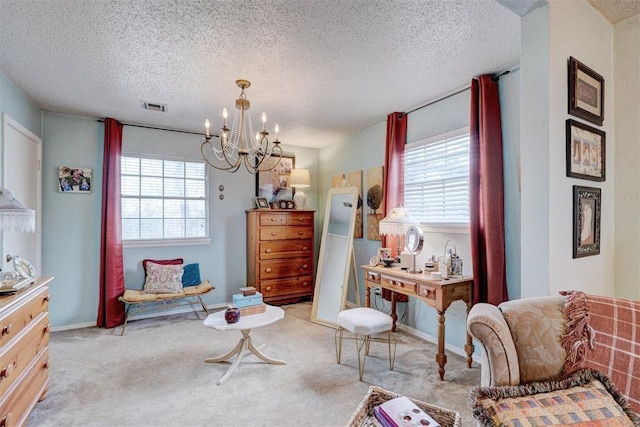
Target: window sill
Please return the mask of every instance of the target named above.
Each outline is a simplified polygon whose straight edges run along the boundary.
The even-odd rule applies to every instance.
[[[469,224],[421,224],[422,232],[429,233],[454,234],[470,234]]]
[[[195,238],[193,239],[172,239],[150,240],[145,240],[123,241],[123,248],[157,247],[182,246],[209,245],[211,242],[211,238]]]

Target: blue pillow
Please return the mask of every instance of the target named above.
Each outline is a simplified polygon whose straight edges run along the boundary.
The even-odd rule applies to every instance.
[[[182,281],[183,287],[199,285],[201,282],[199,267],[199,263],[194,263],[190,264],[184,266],[183,271]]]

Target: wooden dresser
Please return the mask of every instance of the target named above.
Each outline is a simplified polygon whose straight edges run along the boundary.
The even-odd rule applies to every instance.
[[[314,211],[304,210],[275,210],[246,210],[247,220],[247,286],[254,286],[263,296],[263,301],[272,304],[281,304],[299,301],[303,298],[313,296],[314,290]]]
[[[49,295],[49,283],[53,277],[40,277],[31,285],[10,296],[0,296],[0,427],[26,425],[30,412],[38,401],[44,399],[49,381],[48,369],[49,365],[48,343],[50,326],[48,309]]]

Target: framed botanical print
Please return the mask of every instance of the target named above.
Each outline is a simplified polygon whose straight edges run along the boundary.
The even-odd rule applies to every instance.
[[[601,205],[601,189],[589,187],[574,186],[573,205],[573,258],[600,254]]]
[[[571,177],[595,181],[605,181],[606,149],[606,136],[605,132],[574,120],[570,119],[566,121],[566,176]]]
[[[572,115],[586,120],[599,126],[602,126],[604,117],[604,78],[593,70],[572,57],[570,57],[568,67],[569,99],[569,105],[568,112]]]

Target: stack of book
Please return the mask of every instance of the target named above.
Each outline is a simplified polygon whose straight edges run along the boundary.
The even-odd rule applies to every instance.
[[[232,296],[234,305],[239,308],[241,316],[243,316],[266,312],[266,306],[263,302],[263,298],[261,293],[256,291],[256,287],[244,287],[240,289],[241,294],[235,294]]]
[[[402,396],[387,401],[375,407],[374,408],[374,415],[380,426],[385,427],[418,426],[440,427],[439,423],[421,409],[407,397]]]

